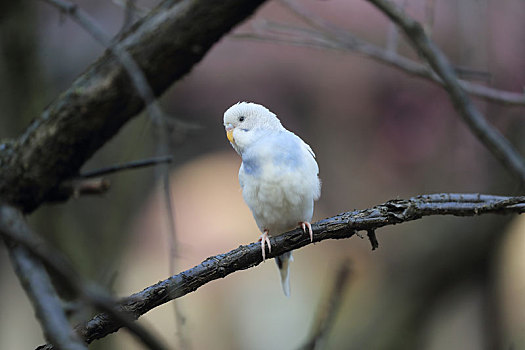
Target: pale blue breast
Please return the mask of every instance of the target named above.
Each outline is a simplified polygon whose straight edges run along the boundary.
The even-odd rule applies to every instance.
[[[295,135],[285,132],[274,132],[266,134],[262,137],[250,147],[242,154],[243,168],[246,175],[259,176],[265,165],[269,162],[283,171],[291,171],[299,169],[304,161],[304,152],[301,147],[300,141]]]

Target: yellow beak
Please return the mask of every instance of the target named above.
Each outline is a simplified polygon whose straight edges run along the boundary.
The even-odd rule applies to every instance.
[[[232,143],[234,143],[233,132],[233,127],[232,129],[228,129],[227,132],[227,139]]]

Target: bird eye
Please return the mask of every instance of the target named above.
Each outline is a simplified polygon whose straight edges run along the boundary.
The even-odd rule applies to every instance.
[[[246,117],[242,116],[238,118],[239,122],[242,122],[246,119],[244,118]]]

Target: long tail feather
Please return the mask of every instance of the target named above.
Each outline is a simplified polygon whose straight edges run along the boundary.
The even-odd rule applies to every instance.
[[[292,252],[288,252],[274,258],[279,269],[283,291],[286,297],[290,297],[290,292],[289,269],[289,263],[293,261]]]

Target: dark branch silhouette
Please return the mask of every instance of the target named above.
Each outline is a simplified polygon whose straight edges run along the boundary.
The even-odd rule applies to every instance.
[[[277,23],[269,21],[259,24],[254,32],[233,34],[232,38],[256,40],[273,43],[347,52],[360,54],[378,62],[395,68],[411,75],[443,85],[443,81],[429,66],[394,52],[390,47],[384,48],[363,39],[348,31],[338,27],[293,1],[289,0],[281,0],[280,2],[293,12],[296,16],[305,22],[310,27],[306,28],[282,23]],[[465,91],[474,96],[492,102],[512,106],[525,106],[525,94],[521,92],[514,92],[502,90],[471,82],[466,80],[458,79],[458,82]],[[473,76],[486,78],[486,74],[468,71],[461,67],[452,67],[461,76]]]
[[[499,214],[525,213],[525,196],[517,197],[509,197],[474,194],[434,194],[419,196],[405,200],[399,199],[390,201],[372,208],[347,212],[319,221],[312,225],[314,233],[314,243],[329,239],[337,239],[350,238],[358,231],[374,230],[384,226],[398,224],[419,219],[425,216],[438,215],[473,216],[490,213]],[[194,267],[149,287],[122,300],[117,310],[136,319],[153,308],[185,295],[216,279],[223,278],[234,272],[253,267],[263,262],[259,242],[239,247],[227,253],[211,257]],[[101,313],[86,323],[78,326],[77,330],[83,339],[88,343],[117,331],[121,326],[119,322],[107,314]],[[268,259],[311,244],[309,237],[299,228],[279,236],[270,238],[272,251],[266,253]]]
[[[410,42],[416,50],[428,63],[440,78],[456,110],[473,133],[498,160],[513,174],[519,179],[521,183],[525,185],[525,160],[505,137],[489,123],[476,107],[458,81],[457,75],[446,57],[425,32],[421,24],[411,18],[399,7],[394,3],[388,0],[368,0],[403,30]]]
[[[111,174],[127,170],[144,168],[160,164],[169,163],[173,160],[173,156],[161,156],[158,157],[134,161],[122,164],[118,164],[110,166],[105,168],[89,171],[84,172],[80,174],[80,178],[89,178],[102,176]]]
[[[0,144],[0,191],[3,200],[27,212],[34,211],[61,182],[77,176],[80,168],[90,157],[118,132],[121,127],[144,108],[144,101],[132,86],[129,75],[120,62],[110,51],[103,56],[74,81],[70,88],[49,105],[40,117],[36,118],[20,138]],[[155,96],[162,94],[168,87],[187,73],[198,63],[214,43],[233,27],[253,13],[264,0],[227,0],[218,2],[201,0],[193,1],[177,1],[165,0],[132,27],[120,40],[118,47],[128,52],[143,72]],[[177,38],[177,40],[166,40],[166,38]]]
[[[340,309],[346,289],[353,275],[351,264],[350,260],[345,260],[340,265],[337,270],[332,283],[324,300],[319,304],[314,323],[310,332],[309,338],[299,350],[309,350],[322,349],[328,334],[333,326],[336,316]]]
[[[143,327],[126,314],[116,309],[117,303],[115,299],[105,292],[103,288],[96,285],[92,282],[88,283],[81,279],[67,259],[61,254],[49,246],[46,241],[30,229],[21,212],[10,206],[0,205],[0,234],[8,245],[13,263],[30,299],[34,305],[42,325],[50,340],[61,349],[85,349],[84,344],[74,337],[74,333],[64,313],[62,306],[46,271],[44,265],[56,273],[63,283],[80,298],[100,311],[105,312],[118,321],[151,350],[162,350],[166,348],[159,340]],[[79,345],[75,344],[75,339]]]
[[[23,246],[9,245],[9,254],[14,270],[34,308],[36,316],[42,326],[45,337],[60,349],[77,350],[87,350],[87,346],[75,334],[64,311],[60,300],[48,274],[40,260],[30,253]]]

